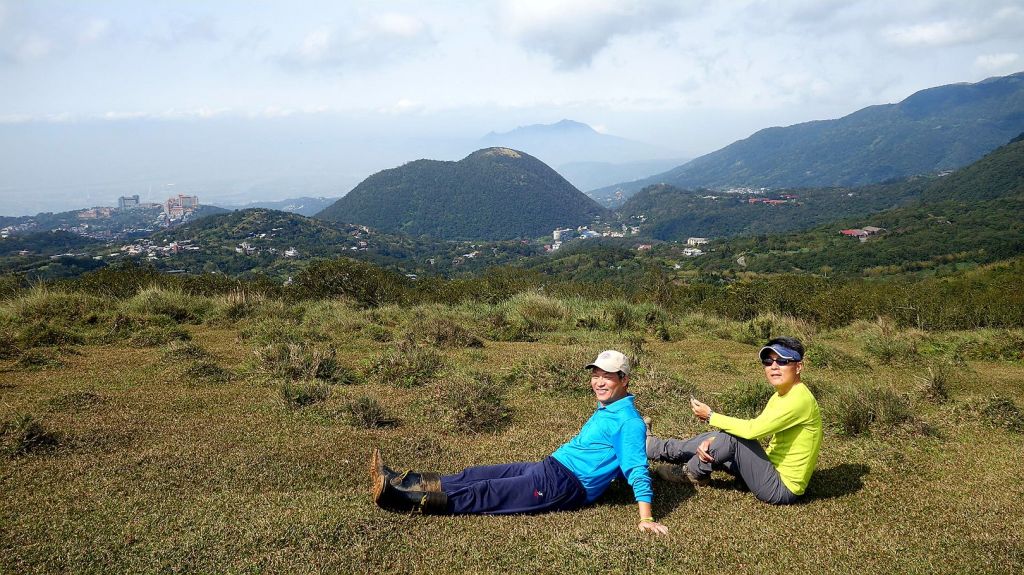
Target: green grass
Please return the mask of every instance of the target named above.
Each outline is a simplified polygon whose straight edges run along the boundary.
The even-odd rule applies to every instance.
[[[538,341],[486,341],[483,348],[448,347],[441,368],[416,373],[417,386],[370,374],[374,359],[390,358],[397,366],[432,347],[405,348],[319,326],[323,338],[298,351],[337,349],[330,364],[364,375],[345,386],[314,379],[313,354],[269,355],[301,376],[287,393],[251,365],[256,352],[282,340],[242,336],[243,331],[269,334],[282,318],[253,311],[187,327],[193,339],[156,348],[135,348],[128,340],[79,346],[42,370],[18,364],[18,355],[0,360],[0,427],[7,447],[25,445],[26,430],[59,439],[42,447],[0,454],[0,573],[219,572],[359,573],[604,572],[687,573],[1011,573],[1024,571],[1024,484],[1020,480],[1024,437],[1018,428],[1024,397],[1024,363],[1001,352],[976,351],[962,364],[943,365],[946,402],[922,400],[920,379],[928,368],[902,342],[937,340],[983,345],[985,338],[904,332],[875,324],[864,338],[850,330],[814,334],[814,342],[831,351],[827,369],[808,365],[807,374],[825,404],[849,390],[893,390],[875,402],[890,410],[900,404],[936,432],[920,434],[915,426],[868,424],[863,435],[845,436],[829,425],[818,467],[803,504],[782,508],[763,505],[718,473],[709,489],[655,483],[655,513],[672,531],[663,539],[636,532],[636,508],[627,485],[614,485],[599,503],[575,512],[513,517],[424,517],[383,512],[370,502],[367,465],[371,450],[379,446],[393,466],[450,473],[467,465],[541,459],[575,434],[594,408],[583,369],[565,362],[589,361],[600,349],[637,347],[636,335],[608,320],[580,327],[557,303],[532,297],[516,300],[543,337]],[[680,436],[704,429],[685,406],[690,393],[739,408],[760,401],[748,386],[762,375],[754,345],[734,338],[745,324],[708,317],[664,318],[673,339],[646,338],[632,389],[659,434]],[[399,333],[415,329],[418,316],[393,308],[348,314]],[[292,310],[288,325],[325,324],[329,315],[314,305],[310,311]],[[195,364],[198,377],[211,370],[232,375],[200,386],[181,371]],[[182,303],[181,310],[207,310],[209,302]],[[308,391],[317,400],[299,405],[290,399]],[[201,314],[182,314],[175,321],[192,324]],[[693,327],[713,326],[719,335]]]

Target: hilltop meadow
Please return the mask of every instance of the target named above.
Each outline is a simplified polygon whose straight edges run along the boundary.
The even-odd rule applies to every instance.
[[[1024,571],[1024,485],[1020,457],[1024,446],[1024,326],[1020,259],[935,279],[877,283],[788,276],[754,278],[725,285],[668,283],[659,274],[641,275],[634,287],[549,281],[524,270],[493,270],[475,279],[413,281],[369,264],[337,259],[311,266],[288,287],[209,276],[167,276],[145,268],[104,269],[73,280],[28,286],[8,277],[0,289],[0,573],[219,572],[346,573],[466,572],[837,573],[1019,573]],[[683,437],[706,428],[690,414],[686,399],[695,394],[723,413],[752,417],[771,395],[755,353],[765,338],[785,334],[800,336],[808,346],[806,380],[821,404],[826,430],[821,456],[803,503],[783,508],[759,503],[724,474],[702,489],[655,481],[655,514],[671,531],[664,539],[639,533],[629,486],[615,483],[600,503],[574,512],[512,517],[438,517],[387,513],[371,503],[367,460],[377,446],[390,464],[449,473],[468,465],[540,459],[576,433],[595,406],[582,366],[602,349],[617,348],[633,357],[637,367],[630,387],[657,434]]]

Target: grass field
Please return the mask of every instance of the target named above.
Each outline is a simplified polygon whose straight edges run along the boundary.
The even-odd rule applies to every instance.
[[[6,303],[0,318],[10,334],[0,384],[3,453],[0,457],[0,573],[221,572],[354,573],[460,572],[817,573],[1024,573],[1024,422],[1018,407],[1024,399],[1021,332],[926,333],[894,329],[882,320],[825,333],[784,317],[746,324],[697,315],[680,316],[624,302],[563,302],[527,296],[503,304],[361,310],[334,301],[294,306],[265,301],[246,304],[214,299],[191,304],[192,315],[167,305],[150,314],[138,301],[76,303],[92,307],[80,315],[54,313],[45,293]],[[819,395],[828,427],[816,473],[802,504],[784,508],[761,504],[721,474],[706,489],[655,482],[655,514],[671,531],[664,539],[637,532],[635,506],[628,486],[614,484],[600,503],[576,512],[514,517],[437,517],[388,513],[370,502],[367,465],[372,448],[380,446],[389,464],[450,473],[469,465],[540,459],[576,433],[594,407],[581,366],[603,348],[620,348],[640,360],[631,388],[658,434],[681,436],[703,429],[685,405],[691,391],[723,411],[756,410],[762,378],[755,345],[763,328],[804,336],[810,348],[806,380]],[[44,345],[28,337],[44,324],[74,342]],[[149,293],[150,311],[176,296]]]

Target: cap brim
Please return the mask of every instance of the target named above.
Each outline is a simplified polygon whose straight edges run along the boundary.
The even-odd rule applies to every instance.
[[[802,359],[799,353],[783,346],[777,345],[772,346],[764,346],[759,352],[759,358],[763,360],[768,357],[768,352],[775,352],[780,358],[799,361]]]

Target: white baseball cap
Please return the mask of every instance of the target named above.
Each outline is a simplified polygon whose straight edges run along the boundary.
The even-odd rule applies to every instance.
[[[607,350],[600,353],[593,362],[585,366],[585,369],[591,369],[596,367],[610,373],[621,372],[628,377],[630,373],[631,366],[629,358],[620,352],[613,350]]]

